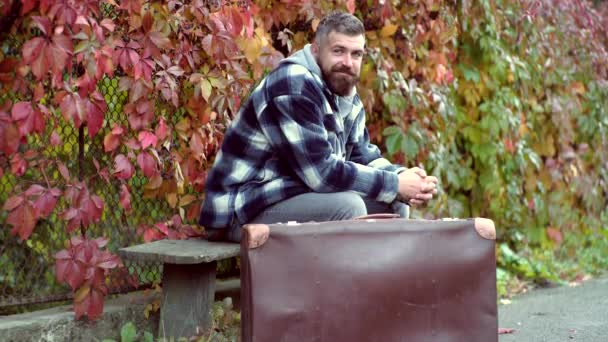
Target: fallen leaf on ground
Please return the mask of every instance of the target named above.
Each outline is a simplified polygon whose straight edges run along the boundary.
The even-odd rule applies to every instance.
[[[511,334],[515,332],[515,329],[511,328],[498,328],[498,334]]]

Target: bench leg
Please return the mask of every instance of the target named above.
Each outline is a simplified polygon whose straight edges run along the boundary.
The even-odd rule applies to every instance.
[[[163,284],[159,332],[159,336],[169,338],[190,337],[200,334],[211,326],[211,309],[213,304],[215,291],[216,261],[207,263],[189,265],[163,264]]]

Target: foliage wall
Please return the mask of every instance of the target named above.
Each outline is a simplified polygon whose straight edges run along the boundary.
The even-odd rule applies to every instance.
[[[389,157],[408,166],[421,165],[441,179],[441,196],[429,207],[415,212],[421,216],[485,216],[495,220],[500,235],[499,263],[535,278],[551,271],[521,266],[526,261],[511,252],[528,245],[543,256],[552,255],[559,245],[567,246],[560,253],[576,253],[577,243],[596,244],[606,222],[606,106],[607,102],[605,19],[587,1],[461,0],[390,1],[386,0],[181,1],[1,0],[0,101],[0,177],[11,182],[11,192],[2,196],[7,239],[29,240],[41,220],[52,220],[73,237],[56,254],[56,277],[74,290],[77,315],[98,316],[107,289],[104,280],[110,270],[121,267],[121,261],[108,250],[103,234],[86,231],[112,215],[137,216],[139,197],[166,204],[166,215],[139,227],[143,239],[180,238],[200,234],[201,228],[194,225],[202,197],[206,173],[222,140],[222,134],[253,85],[283,57],[305,45],[323,14],[334,8],[345,9],[363,18],[367,31],[368,57],[362,71],[360,92],[368,112],[372,139],[384,148]],[[66,149],[67,160],[48,153],[50,149]],[[92,159],[87,152],[99,145],[103,158]],[[121,206],[108,207],[107,194],[114,194]],[[79,140],[66,145],[66,126]],[[100,190],[91,184],[104,181],[110,190]],[[143,193],[132,194],[136,183],[143,186]],[[87,167],[93,175],[82,176]]]

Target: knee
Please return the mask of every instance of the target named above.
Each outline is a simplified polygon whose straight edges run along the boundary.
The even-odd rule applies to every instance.
[[[355,193],[348,192],[338,193],[336,200],[337,201],[332,204],[337,206],[337,216],[335,219],[339,220],[350,219],[360,216],[366,215],[367,211],[365,203],[362,198],[362,197]]]

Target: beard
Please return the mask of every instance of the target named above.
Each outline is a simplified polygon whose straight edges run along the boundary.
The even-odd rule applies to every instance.
[[[327,70],[322,67],[322,72],[323,78],[332,92],[340,96],[346,96],[350,95],[353,89],[359,80],[359,75],[350,68],[344,66],[336,65]]]

